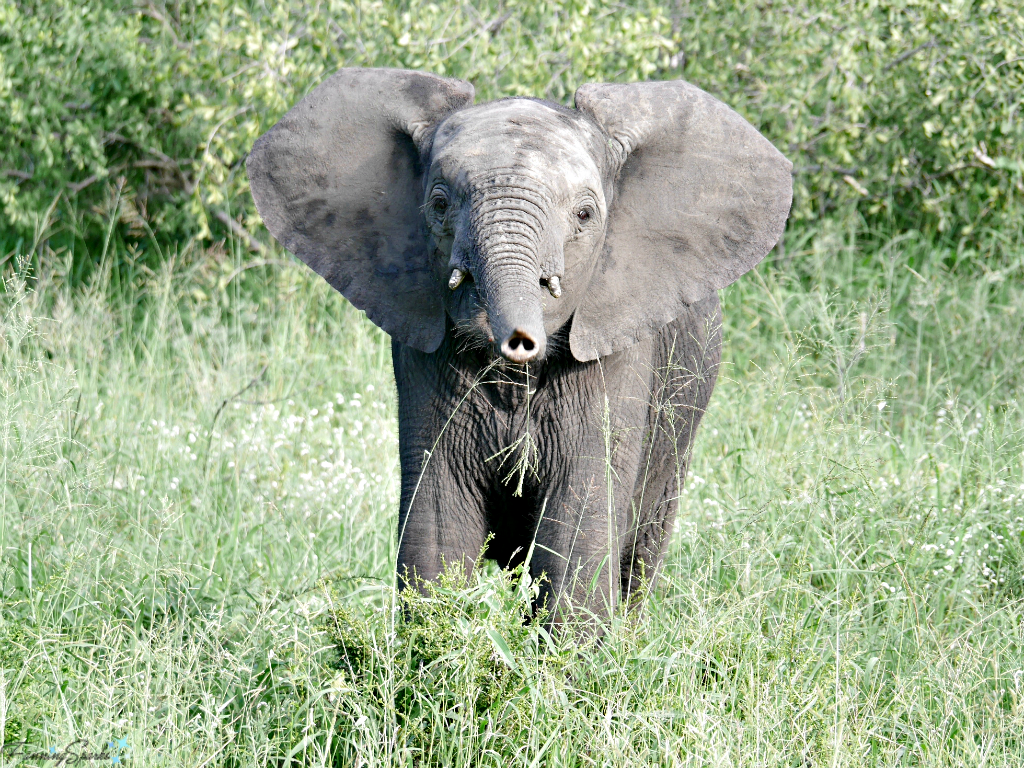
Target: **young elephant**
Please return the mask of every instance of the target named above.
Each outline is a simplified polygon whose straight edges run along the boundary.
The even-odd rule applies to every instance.
[[[316,88],[255,143],[248,164],[252,195],[269,231],[391,336],[398,395],[402,479],[398,566],[403,581],[435,578],[448,563],[471,567],[481,550],[507,567],[521,562],[531,551],[530,572],[546,575],[544,596],[554,621],[603,615],[650,583],[664,555],[694,435],[716,381],[721,345],[718,291],[757,264],[780,238],[791,202],[791,164],[747,122],[716,99],[684,81],[582,85],[572,109],[538,99],[514,98],[474,106],[472,85],[419,72],[381,69],[342,69]]]

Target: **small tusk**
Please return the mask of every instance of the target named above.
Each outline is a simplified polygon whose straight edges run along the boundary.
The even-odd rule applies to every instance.
[[[560,298],[562,292],[558,276],[551,276],[548,280],[548,289],[553,298]]]
[[[456,267],[452,272],[448,284],[449,290],[455,290],[463,281],[465,277],[465,273]]]

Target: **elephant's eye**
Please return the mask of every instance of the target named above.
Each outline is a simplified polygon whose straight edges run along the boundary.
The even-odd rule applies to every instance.
[[[588,221],[591,217],[591,211],[587,208],[582,208],[577,211],[576,216],[580,222],[584,222]]]
[[[448,210],[448,201],[442,197],[435,197],[432,201],[432,207],[435,213],[442,215]]]
[[[444,217],[449,207],[449,200],[447,195],[442,189],[435,189],[428,201],[427,206],[431,215],[435,218],[439,219]]]

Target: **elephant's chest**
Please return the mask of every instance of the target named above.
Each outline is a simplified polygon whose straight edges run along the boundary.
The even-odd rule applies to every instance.
[[[560,455],[580,448],[582,415],[574,405],[573,399],[561,397],[545,388],[539,389],[534,379],[528,393],[526,381],[505,381],[483,385],[467,403],[469,416],[458,427],[464,431],[463,440],[467,446],[478,453],[482,453],[487,464],[499,472],[502,467],[527,460],[535,464],[542,459],[547,462],[557,461]]]
[[[463,460],[481,462],[482,479],[489,484],[518,482],[520,478],[555,479],[570,465],[611,460],[614,465],[629,464],[642,440],[650,401],[649,383],[635,375],[621,378],[595,375],[601,373],[579,365],[576,370],[552,372],[530,380],[528,390],[525,378],[493,380],[476,388],[465,403],[465,418],[457,420],[458,441],[464,448]]]

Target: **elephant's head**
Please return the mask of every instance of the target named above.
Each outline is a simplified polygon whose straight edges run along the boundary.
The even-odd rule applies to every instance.
[[[576,110],[534,99],[516,98],[472,106],[473,88],[467,83],[406,70],[343,69],[320,85],[256,142],[248,161],[252,194],[270,232],[398,341],[429,353],[438,349],[446,331],[446,313],[464,344],[486,346],[518,364],[544,357],[548,338],[571,319],[570,349],[577,360],[594,360],[653,334],[690,305],[733,281],[760,261],[780,237],[791,202],[791,164],[743,118],[709,95],[684,81],[584,86],[576,92]]]

